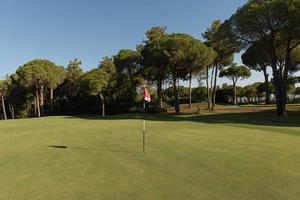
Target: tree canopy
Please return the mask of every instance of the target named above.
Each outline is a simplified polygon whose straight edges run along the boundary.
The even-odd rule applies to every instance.
[[[242,65],[238,65],[235,63],[229,67],[221,70],[220,73],[220,77],[226,77],[232,80],[234,88],[234,102],[235,106],[237,104],[236,91],[236,84],[239,79],[243,79],[247,78],[251,76],[251,74],[250,70],[246,67]]]
[[[60,66],[49,60],[43,59],[34,59],[20,66],[15,73],[9,76],[9,85],[6,80],[0,82],[0,94],[2,105],[2,118],[27,117],[61,114],[86,114],[98,112],[102,107],[102,115],[128,112],[141,110],[143,97],[140,90],[146,84],[149,88],[153,101],[149,103],[147,109],[156,112],[161,112],[174,105],[176,114],[180,112],[180,103],[189,103],[189,107],[192,108],[192,102],[206,100],[210,111],[213,111],[216,101],[231,103],[259,102],[272,103],[276,101],[277,115],[286,116],[286,103],[291,101],[291,96],[297,97],[296,81],[300,82],[295,73],[300,71],[300,0],[249,0],[242,6],[226,21],[215,20],[203,34],[201,40],[186,33],[169,33],[165,26],[154,26],[145,32],[146,39],[137,44],[135,49],[121,49],[114,55],[103,58],[95,67],[82,68],[82,62],[78,59],[71,60],[66,67]],[[264,75],[264,83],[259,82],[243,87],[237,85],[239,80],[247,78],[251,75],[251,70],[261,71]],[[218,85],[218,77],[227,77],[232,81],[232,85]],[[233,63],[234,57],[239,52],[243,52],[242,59],[244,66]],[[197,89],[193,88],[192,81],[197,76],[199,80]],[[205,78],[206,84],[206,92],[202,83]]]
[[[194,72],[199,72],[212,62],[214,55],[213,50],[209,49],[200,41],[196,39],[189,35],[180,33],[175,33],[166,36],[163,41],[162,44],[167,61],[167,67],[170,74],[172,78],[173,89],[174,93],[175,105],[176,114],[180,112],[179,107],[178,90],[178,86],[177,82],[180,78],[184,79],[190,74]]]
[[[295,65],[293,65],[291,59],[292,51],[300,45],[300,0],[249,0],[246,4],[238,9],[226,23],[227,33],[228,38],[240,44],[240,47],[246,49],[253,45],[260,45],[270,56],[276,93],[277,113],[280,116],[286,116],[287,90],[287,80],[289,75],[295,71]]]

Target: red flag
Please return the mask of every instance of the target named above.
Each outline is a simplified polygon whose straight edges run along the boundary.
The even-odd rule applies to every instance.
[[[151,98],[149,93],[147,89],[146,88],[145,86],[144,91],[144,100],[148,102],[148,103],[151,102]]]

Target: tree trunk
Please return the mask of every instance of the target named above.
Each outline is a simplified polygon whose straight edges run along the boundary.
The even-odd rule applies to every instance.
[[[99,93],[99,94],[101,101],[102,113],[102,117],[105,117],[105,100],[103,95],[101,94],[103,93]]]
[[[178,101],[178,105],[180,105],[180,80],[178,77],[177,82],[177,91]]]
[[[268,79],[269,75],[267,72],[267,68],[266,65],[263,69],[264,76],[265,82],[264,81],[266,95],[265,104],[270,104],[270,94],[269,83]]]
[[[11,104],[9,104],[9,108],[11,115],[12,119],[15,119],[15,115],[14,108]]]
[[[213,95],[212,102],[212,106],[211,110],[213,111],[215,107],[216,101],[216,97],[217,83],[217,77],[218,71],[218,67],[216,64],[214,79]]]
[[[273,73],[275,89],[276,103],[277,111],[277,115],[280,116],[286,116],[286,110],[287,92],[287,81],[282,78],[284,77],[281,77],[281,72],[277,70],[277,66],[273,67]]]
[[[36,88],[36,97],[35,98],[36,102],[34,103],[36,103],[37,113],[37,117],[41,117],[40,106],[39,99],[39,95],[38,88]]]
[[[2,108],[3,112],[4,120],[7,120],[6,108],[5,107],[4,97],[2,94],[1,96]]]
[[[162,105],[162,82],[163,81],[159,80],[157,82],[157,90],[158,102],[158,106],[159,112],[160,112],[163,106]]]
[[[209,70],[207,66],[206,69],[206,78],[207,92],[207,96],[208,110],[212,109],[211,108],[211,93],[210,95],[211,91],[210,93],[211,90],[209,86]]]
[[[233,101],[234,105],[237,105],[237,99],[236,88],[236,84],[237,83],[233,82],[234,92],[234,97]]]
[[[34,113],[36,117],[37,115],[37,101],[35,96],[34,98]]]
[[[189,109],[193,108],[192,107],[192,73],[190,73],[189,78]]]
[[[178,94],[179,94],[177,84],[177,78],[173,76],[173,88],[174,100],[175,112],[177,115],[180,111],[179,105],[179,101]]]
[[[283,80],[276,80],[274,79],[276,87],[275,87],[276,92],[276,96],[277,114],[279,116],[286,116],[286,109],[287,95],[286,91],[287,87],[285,81]]]
[[[280,65],[278,70],[277,63],[278,59],[277,61],[276,49],[274,43],[272,43],[271,50],[271,57],[273,74],[274,84],[275,86],[277,114],[279,116],[286,116],[286,111],[287,91],[287,73],[289,68],[290,56],[290,52],[287,51],[286,53],[285,66]]]
[[[211,78],[210,91],[210,95],[211,105],[210,110],[213,111],[212,103],[213,99],[213,90],[214,76],[215,71],[216,67],[213,67],[211,74]]]
[[[44,88],[42,85],[40,88],[40,108],[41,116],[44,116]]]
[[[51,111],[53,111],[53,105],[54,107],[53,102],[53,92],[54,92],[53,88],[50,88],[50,103]]]

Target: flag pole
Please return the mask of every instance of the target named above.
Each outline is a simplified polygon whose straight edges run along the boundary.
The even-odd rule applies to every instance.
[[[151,100],[150,94],[149,93],[146,88],[146,86],[144,86],[143,91],[144,89],[143,94],[144,92],[143,105],[143,153],[146,153],[145,147],[146,145],[146,140],[145,142],[146,138],[146,102],[150,102]]]
[[[144,113],[143,118],[143,153],[146,153],[145,148],[145,140],[146,126],[145,111],[146,113],[145,103],[145,99],[143,102],[143,109]]]

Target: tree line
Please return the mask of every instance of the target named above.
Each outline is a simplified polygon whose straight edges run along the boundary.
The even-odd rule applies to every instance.
[[[274,94],[275,94],[274,85],[269,81],[269,96],[267,96],[264,82],[255,82],[255,83],[247,85],[243,87],[239,86],[234,86],[230,84],[225,83],[217,87],[216,96],[216,100],[218,103],[225,104],[239,105],[242,104],[259,104],[275,103],[276,100]],[[192,88],[191,99],[192,103],[196,104],[201,103],[202,108],[204,103],[207,104],[207,88],[202,83],[199,86]],[[289,80],[288,89],[287,91],[288,95],[288,103],[300,103],[300,86],[298,87],[295,86],[296,80]],[[172,87],[168,87],[163,90],[163,102],[165,102],[164,106],[169,108],[174,105],[174,100],[172,92]],[[189,87],[181,86],[178,88],[179,94],[179,98],[180,104],[189,104],[190,98]],[[156,99],[157,97],[156,95],[152,96]]]
[[[155,100],[153,105],[158,112],[164,110],[164,93],[168,91],[163,85],[172,84],[171,93],[176,113],[180,113],[180,80],[185,80],[189,82],[189,104],[191,108],[193,95],[192,80],[195,76],[206,80],[206,98],[208,109],[213,111],[215,107],[219,88],[218,83],[218,77],[228,77],[232,82],[232,103],[237,104],[238,94],[237,82],[241,79],[248,78],[251,74],[250,70],[262,71],[265,78],[263,89],[265,95],[266,103],[270,103],[271,86],[274,88],[273,92],[277,107],[277,116],[286,116],[287,93],[290,80],[295,80],[294,73],[299,71],[300,53],[300,0],[250,0],[241,7],[228,19],[223,22],[216,20],[202,35],[202,40],[193,37],[184,33],[167,33],[166,27],[153,27],[146,32],[147,39],[137,46],[135,50],[127,49],[120,50],[116,55],[109,57],[104,57],[98,66],[85,73],[81,67],[82,63],[77,59],[71,60],[66,68],[58,65],[51,61],[42,59],[36,59],[28,62],[18,68],[16,72],[0,82],[1,107],[3,118],[17,118],[49,115],[54,114],[88,114],[97,111],[101,112],[103,116],[107,113],[112,114],[139,110],[142,99],[139,88],[145,84],[153,86],[155,90]],[[232,63],[236,52],[242,52],[243,66]],[[268,67],[272,72],[272,79],[268,72]]]

